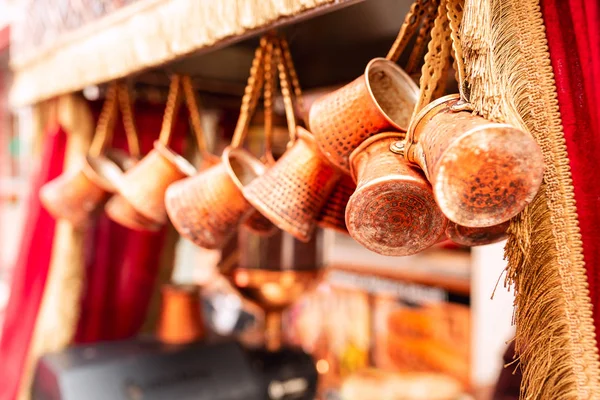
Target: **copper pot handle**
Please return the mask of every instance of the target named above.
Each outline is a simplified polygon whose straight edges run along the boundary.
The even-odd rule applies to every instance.
[[[275,57],[279,74],[279,78],[280,82],[286,116],[290,138],[289,147],[296,140],[297,134],[297,126],[292,99],[287,71],[284,62],[281,48],[277,40],[278,44],[274,49]]]
[[[118,89],[118,96],[119,108],[121,113],[128,146],[130,155],[135,158],[139,158],[141,154],[139,141],[135,124],[129,89],[126,83],[120,83]]]
[[[107,90],[105,100],[100,114],[93,139],[89,149],[89,156],[96,157],[101,155],[109,141],[111,140],[113,128],[115,123],[117,111],[117,97],[118,83],[115,81],[110,84]]]
[[[168,145],[172,134],[174,124],[174,120],[179,110],[181,103],[180,89],[181,83],[181,76],[175,73],[171,78],[165,109],[160,135],[158,141],[165,145]]]
[[[231,143],[231,147],[236,148],[241,146],[243,142],[252,116],[256,107],[262,86],[264,77],[262,73],[264,56],[265,51],[269,40],[266,35],[260,38],[260,45],[255,51],[254,59],[253,59],[243,97],[239,117],[234,132]]]
[[[415,40],[414,46],[410,53],[409,58],[406,65],[405,70],[409,75],[417,72],[428,46],[437,12],[439,0],[429,0],[422,20],[421,26]]]
[[[397,63],[399,57],[406,47],[410,39],[416,31],[424,15],[427,4],[434,0],[415,0],[405,17],[404,21],[399,31],[395,40],[387,54],[386,59]]]
[[[264,152],[263,158],[267,165],[273,164],[275,161],[272,150],[273,130],[273,92],[276,81],[275,82],[273,51],[274,53],[274,45],[273,41],[269,41],[266,48],[264,62],[264,135],[265,137]]]
[[[280,43],[284,61],[288,72],[291,83],[292,88],[300,116],[303,123],[308,126],[308,121],[306,109],[301,87],[299,81],[296,69],[292,58],[287,39],[282,35],[280,37]]]
[[[183,89],[186,105],[190,116],[192,129],[194,133],[198,148],[201,155],[204,159],[209,159],[214,156],[208,151],[205,132],[202,127],[201,115],[199,105],[197,101],[191,79],[188,75],[181,78],[181,84]]]
[[[446,4],[446,13],[451,33],[451,39],[456,72],[461,103],[464,105],[469,104],[470,96],[470,92],[468,84],[466,80],[466,75],[463,55],[462,46],[460,39],[460,23],[462,20],[463,14],[464,0],[445,0]]]

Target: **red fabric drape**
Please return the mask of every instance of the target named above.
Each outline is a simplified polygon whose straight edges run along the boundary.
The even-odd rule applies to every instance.
[[[110,220],[106,215],[102,213],[86,239],[86,255],[87,287],[83,297],[82,312],[76,338],[76,343],[88,343],[103,340],[113,340],[131,337],[137,333],[143,324],[155,285],[160,265],[161,251],[164,245],[165,229],[158,232],[141,232],[130,230]],[[164,106],[157,106],[136,104],[135,117],[142,152],[145,153],[151,150],[160,130],[164,110]],[[186,122],[187,115],[181,114],[175,125],[171,145],[175,151],[182,151],[188,126]],[[113,147],[127,149],[123,127],[119,124],[115,129]],[[97,117],[101,106],[95,103],[94,108]]]
[[[575,190],[575,197],[579,222],[583,243],[584,256],[592,300],[597,339],[600,339],[600,190],[596,179],[600,157],[600,93],[600,8],[596,0],[541,0],[541,7],[545,23],[551,59],[556,81],[558,99]]]
[[[52,127],[45,136],[39,171],[33,180],[32,188],[27,205],[27,216],[25,220],[25,227],[11,285],[11,291],[0,341],[0,400],[13,400],[16,396],[19,388],[20,378],[26,360],[30,342],[43,293],[51,257],[55,225],[55,221],[41,205],[38,195],[39,190],[42,185],[58,176],[62,173],[67,139],[65,132],[60,127]]]

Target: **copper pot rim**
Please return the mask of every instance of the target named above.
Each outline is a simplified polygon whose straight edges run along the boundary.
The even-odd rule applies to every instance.
[[[395,138],[394,142],[396,141],[400,141],[404,139],[404,133],[400,132],[383,132],[374,135],[368,138],[359,145],[349,156],[350,175],[356,184],[357,182],[357,173],[356,168],[354,165],[354,160],[367,148],[373,144],[382,140]]]
[[[229,176],[240,191],[242,191],[245,186],[239,178],[231,164],[231,157],[236,158],[245,168],[249,168],[254,175],[253,180],[265,173],[267,168],[262,162],[248,151],[242,148],[235,148],[228,145],[224,150],[221,157],[222,162]]]
[[[124,150],[117,148],[109,148],[104,154],[108,159],[116,164],[120,168],[125,172],[135,165],[140,159],[140,157],[135,157],[130,154]]]
[[[189,177],[195,175],[197,172],[196,168],[187,160],[182,156],[177,153],[167,145],[163,143],[158,140],[156,140],[153,145],[155,150],[165,159],[178,169],[178,171],[184,175]]]
[[[104,155],[94,156],[86,155],[82,166],[81,172],[95,185],[107,192],[112,193],[116,193],[118,190],[119,183],[123,175],[123,170],[114,162]]]
[[[416,130],[420,125],[420,124],[426,120],[428,115],[432,113],[437,113],[438,109],[448,106],[446,104],[451,102],[460,100],[460,95],[457,93],[443,96],[429,103],[418,112],[412,119],[407,131],[406,135],[408,139],[413,139]],[[405,154],[409,153],[407,151]]]
[[[382,70],[390,72],[395,75],[393,77],[395,81],[399,82],[403,90],[402,93],[407,95],[405,98],[414,106],[417,102],[420,94],[419,87],[405,71],[395,63],[382,57],[371,59],[365,68],[364,77],[368,92],[374,104],[385,119],[395,128],[401,131],[406,132],[409,126],[401,126],[388,115],[381,107],[377,99],[372,90],[372,84],[369,75],[372,70],[384,63]]]
[[[458,211],[454,207],[451,200],[447,200],[445,196],[436,196],[436,200],[439,206],[447,217],[454,222],[468,227],[479,228],[483,228],[501,224],[512,218],[524,209],[526,205],[530,203],[538,192],[540,186],[543,180],[544,172],[545,168],[541,168],[539,176],[531,178],[531,182],[530,189],[527,195],[522,197],[519,201],[515,201],[505,212],[502,218],[492,215],[486,218],[481,215],[475,217],[468,221],[460,221],[457,215]],[[526,132],[510,124],[504,123],[495,123],[491,122],[471,128],[459,136],[454,142],[457,143],[474,136],[484,131],[497,130],[504,130],[508,129],[521,135],[527,135],[535,144],[535,140]],[[446,192],[446,179],[441,179],[437,178],[433,186],[434,194]],[[456,146],[454,145],[449,147],[440,155],[440,160],[444,159],[448,153],[453,152]],[[445,168],[438,166],[433,174],[439,177],[440,172],[445,177]],[[540,149],[538,153],[543,163],[543,156]],[[504,138],[507,135],[500,135]]]

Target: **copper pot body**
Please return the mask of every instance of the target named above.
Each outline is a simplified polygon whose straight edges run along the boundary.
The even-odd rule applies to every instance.
[[[392,152],[389,147],[402,138],[396,133],[382,133],[369,139],[356,149],[351,157],[352,175],[357,182],[357,189],[350,199],[346,209],[346,221],[350,235],[365,247],[379,254],[394,256],[402,256],[415,254],[437,243],[446,228],[447,220],[436,205],[431,188],[425,177],[417,168],[412,166],[401,156]]]
[[[332,229],[342,233],[348,234],[345,217],[346,209],[349,199],[355,191],[357,186],[352,177],[346,174],[342,174],[341,178],[339,179],[321,211],[317,221],[318,226],[325,228]]]
[[[162,307],[157,330],[157,336],[162,342],[170,344],[184,344],[196,341],[204,337],[205,333],[201,308],[199,291],[197,287],[188,285],[175,285],[172,284],[163,286],[162,291]]]
[[[118,194],[115,194],[109,199],[104,208],[105,211],[109,218],[121,225],[133,230],[142,231],[158,231],[164,225],[146,217],[135,209],[124,197]]]
[[[468,112],[456,112],[450,108],[458,102],[458,95],[450,95],[437,100],[426,107],[418,114],[407,136],[406,158],[411,162],[417,163],[424,171],[432,185],[437,203],[448,218],[455,223],[468,227],[487,227],[500,224],[514,217],[530,203],[538,191],[542,181],[544,170],[544,163],[541,150],[530,134],[507,124],[494,123]]]
[[[336,166],[346,173],[350,171],[349,156],[365,139],[379,132],[392,130],[407,131],[411,115],[419,95],[418,87],[406,73],[393,62],[379,57],[370,61],[361,77],[339,89],[316,100],[311,107],[309,114],[309,124],[323,154]]]
[[[236,231],[239,224],[253,209],[242,193],[243,187],[265,172],[265,167],[261,162],[245,150],[227,147],[223,153],[220,163],[192,177],[187,178],[173,184],[168,188],[165,198],[167,212],[174,226],[179,233],[201,247],[212,249],[221,248]]]
[[[446,237],[457,244],[470,247],[485,245],[499,242],[506,239],[506,231],[511,221],[507,221],[496,226],[477,228],[462,226],[452,222],[448,223],[446,230]]]
[[[243,223],[243,226],[257,234],[265,236],[270,236],[276,233],[278,229],[273,223],[259,212],[254,210],[246,217]]]
[[[303,241],[309,241],[316,226],[317,219],[339,176],[339,172],[329,163],[320,156],[314,137],[304,129],[298,127],[298,137],[291,148],[287,150],[281,158],[260,177],[245,187],[243,193],[247,200],[262,214],[278,227]]]
[[[85,227],[88,223],[92,214],[98,210],[107,199],[110,193],[115,191],[111,177],[115,176],[119,178],[122,173],[118,166],[106,159],[88,156],[78,168],[64,173],[55,179],[45,184],[40,190],[40,199],[45,208],[56,218],[66,219],[79,228]]]
[[[124,175],[118,192],[141,214],[148,219],[161,224],[166,223],[167,217],[164,201],[166,189],[173,183],[186,177],[194,175],[196,170],[188,161],[174,152],[169,147],[156,140],[153,150],[128,171]]]

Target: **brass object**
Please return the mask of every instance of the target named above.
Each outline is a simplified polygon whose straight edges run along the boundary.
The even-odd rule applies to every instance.
[[[408,161],[418,164],[425,173],[432,185],[437,203],[446,216],[455,223],[469,227],[485,227],[497,225],[512,218],[533,200],[541,184],[544,171],[544,163],[541,151],[534,139],[527,133],[507,124],[494,123],[465,111],[454,111],[462,105],[458,95],[449,95],[434,101],[418,113],[407,134],[405,157]]]
[[[323,154],[336,166],[346,173],[350,171],[349,156],[365,139],[379,132],[390,130],[407,131],[411,115],[419,94],[418,87],[406,73],[393,62],[382,58],[377,58],[370,61],[361,77],[339,89],[318,99],[312,104],[309,114],[309,125]]]
[[[303,128],[298,127],[297,139],[278,161],[261,176],[244,187],[243,193],[247,200],[262,214],[281,229],[304,241],[309,241],[316,226],[316,222],[320,212],[328,198],[339,176],[339,172],[330,164],[320,156],[314,137]]]
[[[168,214],[177,231],[182,235],[201,247],[213,249],[221,248],[236,231],[239,224],[253,210],[242,194],[242,188],[264,173],[265,167],[260,161],[244,149],[228,147],[224,150],[220,163],[196,175],[182,180],[171,185],[166,191],[165,202]]]
[[[377,253],[385,255],[402,256],[415,254],[437,243],[444,232],[447,221],[435,202],[431,188],[423,174],[415,167],[410,165],[402,156],[391,151],[390,147],[403,136],[398,133],[381,133],[366,140],[350,156],[352,175],[357,182],[357,189],[350,199],[346,209],[346,222],[351,236],[367,248]]]
[[[200,295],[198,287],[190,285],[181,285],[169,284],[162,287],[162,307],[157,329],[157,336],[159,340],[165,343],[178,345],[190,343],[203,338],[205,334],[200,299]]]
[[[511,221],[507,221],[505,222],[491,227],[475,228],[461,226],[455,223],[449,221],[446,231],[446,237],[455,243],[465,246],[471,247],[496,243],[505,239],[506,239],[506,231]]]

